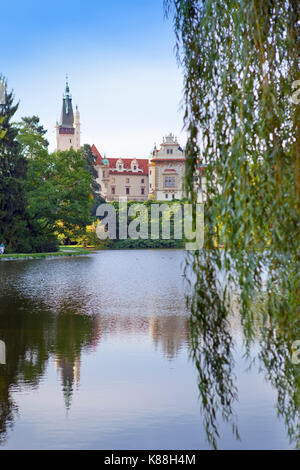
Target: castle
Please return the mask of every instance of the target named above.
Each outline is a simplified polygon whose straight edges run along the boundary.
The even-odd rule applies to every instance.
[[[144,201],[151,199],[163,201],[170,201],[174,199],[182,199],[184,195],[183,184],[185,169],[185,152],[180,146],[175,136],[171,133],[163,139],[159,149],[155,147],[149,158],[108,158],[102,156],[94,144],[91,148],[96,158],[96,169],[98,173],[98,181],[101,196],[108,201],[118,201],[120,197],[125,197],[129,200]],[[65,151],[71,148],[80,150],[80,114],[77,106],[74,116],[69,84],[67,79],[63,100],[60,124],[57,123],[56,128],[57,150]]]
[[[63,99],[61,115],[60,123],[56,123],[56,132],[57,150],[64,151],[74,148],[76,150],[80,150],[80,115],[77,105],[75,115],[74,117],[72,102],[72,98],[67,78],[66,83],[65,92],[63,95]]]

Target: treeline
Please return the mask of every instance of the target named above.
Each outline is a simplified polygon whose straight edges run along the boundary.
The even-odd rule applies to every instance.
[[[4,104],[0,104],[0,243],[4,243],[6,253],[31,253],[54,252],[58,250],[60,244],[89,246],[118,249],[127,248],[178,248],[183,246],[183,238],[178,238],[174,232],[174,209],[185,201],[172,201],[163,205],[165,209],[169,207],[172,214],[159,213],[155,221],[150,208],[161,203],[154,201],[139,203],[144,210],[144,216],[147,220],[147,233],[145,233],[145,224],[140,228],[143,232],[138,236],[125,239],[119,234],[120,206],[118,202],[110,203],[116,213],[116,235],[114,239],[100,240],[96,231],[99,220],[96,216],[96,210],[101,203],[105,202],[99,194],[99,187],[95,168],[96,158],[93,154],[89,145],[84,145],[79,151],[71,150],[63,152],[57,151],[52,153],[48,151],[49,144],[45,136],[46,131],[37,116],[23,117],[20,122],[15,122],[14,117],[20,104],[15,102],[13,93],[6,92]],[[129,200],[128,205],[129,214],[126,218],[127,232],[139,214],[130,214],[131,209],[138,202]],[[159,233],[158,237],[151,236],[151,225],[156,222]],[[166,239],[162,233],[162,229],[170,224],[170,234]],[[6,85],[5,80],[0,75],[0,79]]]
[[[13,92],[6,92],[4,104],[0,104],[0,243],[4,242],[7,252],[42,252],[57,251],[60,243],[68,244],[73,240],[79,239],[87,233],[87,227],[93,223],[96,209],[102,198],[97,194],[98,188],[96,180],[97,174],[94,168],[95,158],[91,151],[90,146],[86,145],[76,152],[72,149],[68,151],[49,153],[48,148],[48,142],[45,137],[46,131],[41,125],[37,116],[22,118],[20,122],[14,122],[14,116],[20,104],[15,102]],[[5,81],[0,75],[0,80],[6,85]]]
[[[113,239],[109,238],[105,241],[98,240],[96,244],[114,249],[126,249],[157,248],[182,248],[185,242],[184,235],[184,229],[183,206],[186,201],[182,200],[174,200],[167,203],[151,200],[144,202],[128,201],[125,207],[124,203],[114,202],[109,203],[114,209],[116,216],[116,224]],[[105,215],[98,218],[98,223],[105,226]],[[105,229],[111,232],[110,227],[106,225]]]

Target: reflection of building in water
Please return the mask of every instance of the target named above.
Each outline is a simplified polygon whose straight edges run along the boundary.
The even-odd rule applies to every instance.
[[[176,315],[167,315],[169,316],[137,317],[125,317],[121,316],[111,317],[99,317],[99,322],[98,326],[102,333],[98,337],[111,335],[149,335],[153,341],[156,348],[161,345],[163,353],[170,359],[174,358],[183,346],[187,345],[189,341],[189,330],[188,317]]]
[[[175,316],[160,317],[153,317],[150,319],[149,332],[152,339],[156,347],[160,344],[163,352],[169,359],[173,359],[182,348],[182,347],[187,345],[189,341],[189,329],[188,318],[183,316]]]
[[[80,360],[80,356],[73,360],[66,357],[59,357],[55,356],[55,367],[57,371],[60,371],[62,380],[62,385],[65,402],[66,409],[69,410],[70,408],[72,395],[75,385],[78,386],[80,379],[80,368],[81,364]]]
[[[63,351],[57,352],[55,356],[55,369],[60,372],[66,409],[70,409],[74,388],[79,386],[81,361],[80,357],[82,352],[87,346],[89,350],[96,349],[99,344],[105,337],[132,336],[137,336],[150,337],[157,349],[160,345],[163,355],[172,360],[180,350],[188,344],[189,340],[189,332],[188,317],[172,315],[147,317],[147,316],[99,316],[93,320],[95,320],[92,325],[88,343],[82,344],[80,349],[75,352],[74,350],[76,343],[72,335],[69,339],[69,347]]]

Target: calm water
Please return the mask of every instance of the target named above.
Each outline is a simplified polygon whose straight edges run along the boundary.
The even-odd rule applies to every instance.
[[[106,251],[78,258],[0,262],[0,339],[6,348],[0,367],[0,449],[73,449],[207,449],[198,396],[196,368],[189,357],[189,334],[188,315],[185,309],[185,287],[182,275],[185,255],[183,251],[146,250],[142,251]],[[283,422],[275,415],[276,394],[255,367],[246,372],[248,363],[242,358],[243,352],[239,327],[233,325],[236,348],[236,370],[239,401],[235,407],[242,441],[236,441],[229,428],[220,423],[220,448],[288,448],[289,444]]]

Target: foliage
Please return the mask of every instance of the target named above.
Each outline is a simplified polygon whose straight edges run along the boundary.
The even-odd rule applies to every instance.
[[[21,152],[21,146],[17,140],[18,131],[12,123],[12,119],[18,108],[18,104],[14,104],[14,97],[12,92],[6,92],[6,103],[0,106],[1,137],[0,142],[0,238],[5,244],[7,249],[25,250],[29,247],[28,239],[30,235],[25,215],[25,199],[24,184],[26,177],[27,163]]]
[[[97,171],[95,168],[97,158],[91,150],[91,145],[85,144],[81,150],[81,154],[83,159],[86,163],[86,169],[90,174],[92,178],[91,186],[92,188],[93,198],[94,202],[91,211],[92,216],[95,216],[97,208],[100,204],[106,202],[99,193],[100,187],[97,181],[98,175]]]
[[[103,248],[110,248],[113,246],[113,242],[109,239],[105,240],[100,240],[98,237],[96,232],[97,222],[94,221],[91,225],[87,226],[84,234],[71,240],[71,243],[77,244],[85,247],[89,246],[90,247],[96,247],[100,249]]]
[[[175,223],[174,225],[176,211],[179,206],[183,207],[184,201],[173,200],[162,204],[160,201],[149,200],[144,202],[128,201],[127,206],[127,215],[125,216],[122,210],[122,207],[119,202],[115,201],[110,203],[114,208],[116,212],[116,239],[112,240],[111,248],[118,249],[128,249],[132,248],[136,249],[149,248],[182,248],[184,245],[184,238],[176,239],[174,232]],[[137,240],[130,237],[126,239],[122,239],[120,232],[120,223],[122,223],[124,219],[122,218],[126,217],[125,225],[128,233],[130,224],[140,216],[146,227],[146,232],[142,233],[141,225],[139,223],[136,230],[139,234]],[[170,207],[170,215],[167,213],[160,212],[156,220],[152,213],[151,208],[156,205],[159,207]],[[170,227],[170,239],[163,239],[162,232],[162,228],[165,221]],[[157,239],[151,238],[151,227],[152,223],[156,223],[159,230],[159,235]],[[144,213],[142,216],[138,211],[135,215],[130,215],[130,210],[134,208],[138,202],[139,207]],[[184,232],[183,227],[183,217],[182,220],[182,233]]]
[[[64,239],[82,235],[85,231],[86,226],[91,222],[90,209],[92,203],[91,184],[91,177],[85,168],[85,163],[80,153],[72,149],[65,152],[55,152],[49,155],[46,150],[40,151],[38,157],[28,161],[28,176],[26,184],[28,206],[27,209],[31,222],[31,230],[36,233],[41,231],[45,234],[59,234]]]
[[[18,134],[17,139],[22,147],[22,151],[23,155],[27,158],[33,158],[38,155],[41,150],[47,149],[49,144],[46,138],[44,137],[47,132],[41,124],[40,126],[40,120],[38,116],[34,116],[30,117],[23,117],[20,123],[15,124],[18,129]]]
[[[6,253],[17,252],[22,253],[58,251],[58,236],[68,242],[71,237],[82,236],[85,232],[86,226],[92,222],[91,209],[95,199],[93,193],[96,189],[94,178],[91,169],[92,162],[87,159],[85,152],[75,151],[48,153],[48,143],[44,136],[46,132],[37,116],[23,117],[20,123],[13,123],[12,119],[18,108],[18,104],[14,104],[14,97],[12,92],[6,94],[6,103],[0,106],[0,242],[4,241]]]
[[[185,126],[188,131],[186,177],[186,187],[191,200],[196,201],[196,191],[202,179],[198,172],[199,160],[207,165],[206,171],[205,244],[203,252],[191,254],[188,263],[196,277],[193,293],[188,300],[191,312],[192,350],[199,372],[199,385],[203,408],[207,415],[207,436],[213,447],[217,445],[216,417],[219,409],[226,420],[230,420],[232,404],[236,397],[226,384],[231,383],[225,369],[232,360],[232,344],[228,324],[230,309],[230,291],[239,292],[240,313],[247,347],[254,336],[254,318],[257,306],[254,300],[259,292],[264,291],[261,354],[269,379],[276,377],[276,366],[281,369],[285,381],[272,380],[278,391],[278,412],[285,417],[292,441],[296,443],[299,438],[299,381],[289,363],[290,356],[272,348],[273,358],[268,348],[276,344],[275,338],[284,337],[286,351],[290,349],[293,341],[300,338],[299,324],[300,264],[299,236],[300,230],[300,109],[292,98],[294,83],[299,77],[300,36],[299,31],[299,3],[295,0],[166,0],[166,13],[174,15],[178,57],[184,69],[185,113]],[[205,392],[205,386],[211,387],[212,377],[218,389],[215,393]],[[223,250],[216,249],[215,238],[222,235]],[[220,269],[228,283],[220,283]],[[269,276],[264,284],[264,275],[267,270]],[[297,389],[292,391],[291,382]],[[222,338],[225,334],[225,346]]]

